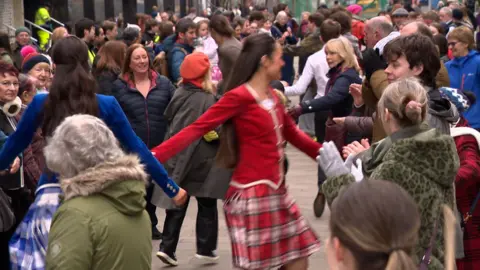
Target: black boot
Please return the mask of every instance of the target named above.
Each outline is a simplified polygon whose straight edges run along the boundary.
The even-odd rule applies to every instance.
[[[197,198],[198,204],[198,210],[196,224],[196,228],[197,250],[196,258],[200,259],[208,263],[216,262],[219,258],[215,251],[217,247],[218,235],[218,221],[217,200],[210,198]]]

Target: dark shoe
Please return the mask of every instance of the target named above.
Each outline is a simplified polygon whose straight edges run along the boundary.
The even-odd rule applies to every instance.
[[[162,234],[156,227],[152,227],[152,240],[158,240],[162,239]]]
[[[178,262],[176,257],[174,253],[170,254],[167,253],[163,251],[158,251],[156,254],[157,257],[164,263],[171,266],[178,266]]]
[[[202,253],[198,252],[195,256],[196,258],[204,262],[205,263],[210,264],[215,263],[218,261],[219,257],[214,250],[210,252],[205,253],[201,252]]]
[[[313,204],[314,215],[318,218],[321,217],[324,211],[325,207],[325,201],[326,203],[325,196],[321,193],[319,192],[316,197]]]

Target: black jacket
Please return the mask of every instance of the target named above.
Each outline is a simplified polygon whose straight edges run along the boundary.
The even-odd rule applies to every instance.
[[[136,134],[150,149],[158,145],[163,142],[167,128],[167,121],[164,115],[165,110],[175,92],[175,88],[169,79],[152,71],[153,80],[156,83],[145,98],[136,88],[132,87],[132,83],[127,81],[125,77],[117,79],[114,83],[114,90],[112,94],[118,101],[131,125]]]
[[[352,109],[353,99],[349,92],[349,86],[354,83],[361,84],[362,81],[357,72],[353,69],[342,70],[338,65],[337,67],[330,69],[327,75],[329,78],[325,91],[325,95],[317,99],[306,101],[301,103],[302,113],[308,113],[322,111],[331,111],[331,117],[342,117],[350,115]]]
[[[119,74],[113,71],[109,70],[104,70],[100,72],[95,72],[97,73],[95,76],[97,82],[99,87],[99,92],[100,94],[109,95],[113,95],[115,81],[118,79]]]

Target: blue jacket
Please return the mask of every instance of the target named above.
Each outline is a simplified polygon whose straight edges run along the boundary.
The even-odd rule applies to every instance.
[[[136,153],[140,158],[142,163],[146,165],[146,170],[154,180],[164,191],[169,197],[173,197],[178,193],[179,189],[178,185],[169,178],[165,169],[151,153],[144,143],[136,136],[120,106],[114,97],[101,95],[97,95],[97,99],[100,112],[99,116],[113,132],[120,143],[127,152]],[[40,127],[42,120],[41,116],[43,112],[43,106],[49,94],[37,94],[27,108],[20,121],[15,132],[10,135],[0,151],[0,171],[8,168],[15,158],[26,149],[31,142],[35,131]],[[40,178],[38,186],[45,184],[57,182],[56,176],[50,177],[44,172]]]
[[[478,98],[480,95],[480,53],[472,49],[467,56],[453,59],[445,64],[449,75],[450,83],[450,87],[458,89],[472,91]],[[464,116],[468,121],[472,128],[480,128],[480,102],[476,102],[464,113]]]
[[[181,77],[180,74],[180,67],[186,55],[186,54],[190,54],[194,51],[193,47],[187,44],[176,43],[177,38],[177,34],[170,36],[166,38],[163,44],[167,56],[168,72],[171,81],[175,84],[178,82]]]

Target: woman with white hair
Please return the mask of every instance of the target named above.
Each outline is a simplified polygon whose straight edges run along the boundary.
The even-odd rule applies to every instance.
[[[46,269],[146,269],[151,269],[151,259],[150,220],[145,208],[147,175],[137,156],[124,154],[116,137],[103,121],[91,115],[78,114],[66,118],[55,130],[44,151],[47,166],[59,176],[61,188],[64,194],[64,199],[53,219],[49,239],[46,262]]]
[[[297,40],[293,32],[292,28],[288,25],[289,17],[285,11],[278,12],[274,26],[281,32],[282,36],[278,39],[281,44],[291,44],[289,45],[297,44]],[[293,64],[293,56],[285,55],[284,53],[283,58],[285,64],[282,69],[282,80],[288,82],[289,86],[293,84],[295,72]],[[275,37],[275,33],[273,36]],[[273,29],[272,32],[273,35]]]

